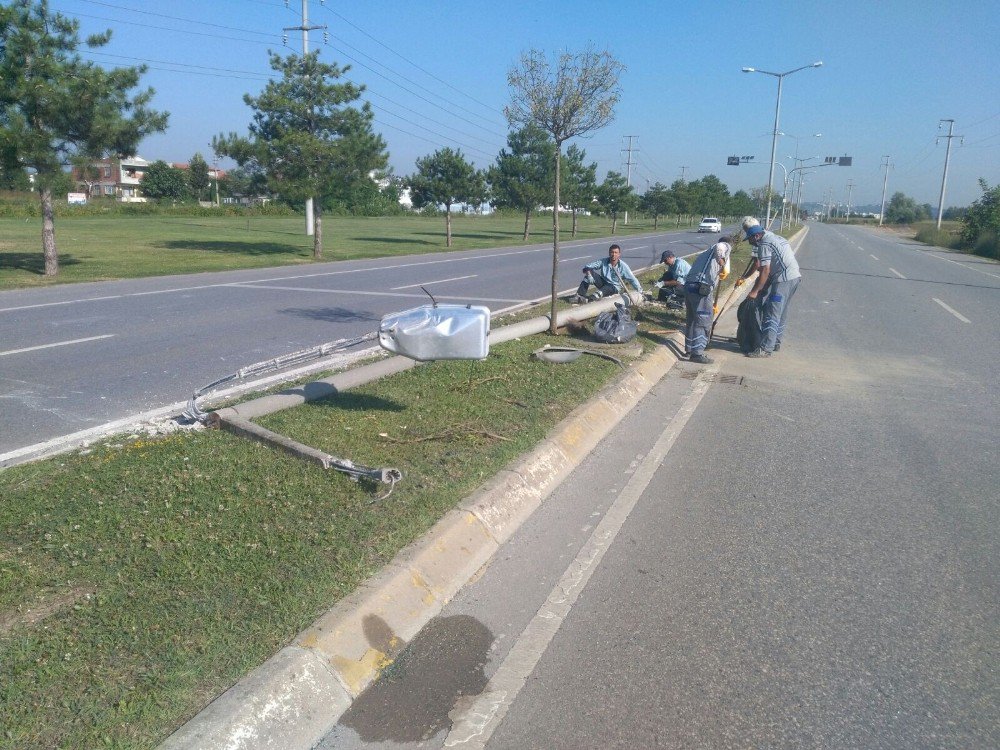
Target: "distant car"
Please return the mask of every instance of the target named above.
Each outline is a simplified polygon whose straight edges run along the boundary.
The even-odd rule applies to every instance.
[[[717,233],[721,232],[721,223],[719,219],[714,217],[706,217],[701,220],[698,228],[698,232],[713,232]]]

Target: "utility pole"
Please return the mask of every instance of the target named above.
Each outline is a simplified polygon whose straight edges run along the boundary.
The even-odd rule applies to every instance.
[[[938,214],[936,228],[940,230],[943,216],[945,192],[950,158],[951,140],[955,137],[961,137],[961,143],[964,143],[964,136],[956,136],[953,134],[954,126],[954,119],[943,119],[939,121],[939,131],[942,123],[949,122],[949,132],[947,136],[943,136],[948,140],[942,183],[939,200]],[[940,141],[936,140],[936,143]]]
[[[639,137],[632,135],[623,136],[628,139],[627,156],[626,166],[627,170],[626,179],[626,183],[627,187],[630,187],[630,180],[632,163],[631,158],[633,148],[632,145],[632,139]],[[627,209],[624,213],[624,224],[628,225],[628,212]]]
[[[882,158],[886,160],[883,165],[885,172],[883,186],[882,197],[879,221],[880,228],[883,224],[885,210],[887,183],[888,172],[890,165],[890,156],[886,155]]]
[[[849,223],[850,218],[851,204],[851,196],[853,188],[853,181],[849,181],[847,186],[848,190],[846,212],[846,223]]]
[[[302,42],[303,58],[308,54],[309,47],[308,32],[312,30],[322,29],[327,27],[316,25],[310,26],[308,20],[308,0],[301,0],[301,6],[302,22],[300,26],[292,27],[284,27],[283,31],[290,31],[297,30],[302,32]],[[311,237],[314,233],[314,199],[311,197],[306,199],[305,211],[306,213],[306,235]]]
[[[684,174],[685,170],[689,167],[685,166],[681,166],[680,169],[682,170],[680,178],[682,182],[686,179]]]

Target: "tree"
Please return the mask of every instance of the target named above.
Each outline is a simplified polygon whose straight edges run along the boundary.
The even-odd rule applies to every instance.
[[[133,155],[144,135],[165,130],[168,115],[151,110],[152,88],[132,94],[146,66],[106,69],[79,56],[78,21],[50,11],[47,0],[19,0],[0,6],[0,159],[4,170],[34,168],[36,189],[39,195],[43,222],[42,239],[46,276],[57,275],[59,268],[54,226],[53,189],[64,181],[64,166],[73,162],[99,160],[110,155]],[[111,39],[111,31],[89,37],[85,42],[87,48],[99,48]]]
[[[499,208],[512,208],[522,211],[525,217],[523,240],[528,241],[530,234],[530,219],[533,212],[552,199],[552,171],[554,167],[554,145],[546,133],[532,122],[508,135],[509,152],[501,150],[494,165],[487,171],[486,179],[490,186],[494,205]]]
[[[209,174],[209,168],[207,163],[200,153],[195,153],[188,164],[187,179],[188,185],[192,194],[196,200],[203,200],[206,191],[210,188],[211,182]]]
[[[670,188],[670,194],[677,212],[677,226],[679,226],[682,214],[689,215],[694,210],[694,197],[689,187],[689,183],[682,179],[677,179],[672,184]]]
[[[561,194],[563,202],[570,208],[572,216],[572,236],[576,238],[578,221],[578,213],[581,208],[589,208],[592,204],[596,194],[596,173],[597,163],[585,164],[586,152],[575,144],[571,144],[567,150],[565,160],[565,167],[562,171],[562,181]]]
[[[518,64],[509,69],[508,80],[511,91],[511,102],[505,109],[505,115],[512,126],[535,124],[552,137],[555,147],[553,218],[553,253],[551,283],[550,332],[556,333],[556,314],[559,241],[559,217],[561,180],[560,165],[562,144],[569,139],[605,127],[613,120],[615,107],[620,97],[619,78],[625,67],[609,53],[589,48],[579,54],[563,53],[551,64],[542,51],[533,50],[523,54]]]
[[[930,215],[929,213],[925,213],[924,207],[917,205],[914,199],[907,196],[901,192],[895,192],[891,198],[886,210],[886,222],[893,224],[907,224],[915,222]]]
[[[187,196],[189,187],[188,175],[182,170],[172,167],[162,160],[151,163],[143,176],[141,184],[142,193],[147,197],[156,200],[170,199],[175,200],[182,200]]]
[[[654,231],[658,230],[658,216],[665,215],[670,212],[674,205],[673,199],[668,188],[661,183],[657,182],[648,188],[646,192],[641,198],[639,202],[639,208],[654,218]]]
[[[731,215],[739,216],[742,215],[752,215],[756,213],[756,207],[752,198],[746,191],[738,190],[732,197],[730,207]]]
[[[597,200],[604,211],[612,217],[612,234],[616,233],[618,215],[636,207],[638,199],[632,187],[627,184],[626,177],[618,172],[609,171],[605,180],[597,189]]]
[[[470,203],[484,193],[484,175],[465,159],[460,150],[453,150],[446,147],[426,157],[416,159],[417,172],[409,178],[408,183],[411,189],[414,206],[419,207],[443,204],[446,210],[446,246],[451,247],[452,242],[451,219],[451,207],[458,203]]]
[[[291,201],[303,202],[317,196],[314,229],[313,258],[322,258],[322,203],[325,198],[338,195],[374,170],[385,168],[388,160],[385,143],[372,129],[374,115],[368,102],[357,108],[347,105],[360,99],[364,86],[336,82],[351,68],[318,62],[319,51],[299,56],[270,54],[270,67],[282,77],[278,80],[271,79],[257,98],[246,94],[243,101],[254,111],[248,138],[232,133],[215,137],[212,143],[215,154],[232,157],[239,165],[265,174],[272,191]]]
[[[980,178],[978,182],[984,194],[969,207],[963,220],[962,239],[969,244],[973,244],[986,234],[992,234],[994,238],[1000,237],[1000,185],[990,188],[985,179]]]

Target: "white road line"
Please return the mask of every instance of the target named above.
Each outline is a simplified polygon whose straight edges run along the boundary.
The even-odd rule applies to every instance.
[[[425,294],[364,291],[353,289],[337,289],[298,287],[259,284],[252,282],[227,284],[222,286],[249,289],[275,290],[332,294],[340,294],[352,296],[376,296],[427,299]],[[508,303],[519,303],[527,301],[520,299],[496,298],[485,298],[476,296],[440,295],[440,299],[448,299]]]
[[[550,251],[551,247],[541,247],[522,250],[489,253],[461,258],[447,258],[343,270],[282,276],[263,279],[200,285],[89,298],[83,298],[53,302],[0,308],[0,313],[31,309],[133,297],[241,286],[251,284],[350,274],[434,265],[445,263],[452,264],[459,262],[467,262],[496,257],[501,257]],[[591,245],[593,241],[580,241],[562,246],[567,249]],[[673,242],[684,242],[683,239]]]
[[[478,277],[478,274],[470,275],[439,280],[430,281],[414,284],[392,288],[392,290],[399,290],[435,284],[444,283],[452,281],[474,278]]]
[[[0,356],[4,356],[39,350],[69,345],[110,338],[117,334],[107,334],[101,335],[36,346],[0,352]]]
[[[932,298],[933,301],[960,320],[965,323],[972,323],[969,319],[965,317],[938,298]]]
[[[908,278],[891,267],[887,269],[894,274],[899,278],[902,279]]]
[[[455,708],[453,726],[444,743],[444,747],[484,748],[528,679],[622,527],[709,387],[710,378],[719,370],[717,365],[702,372],[685,401],[650,451],[642,461],[605,516],[521,635],[482,692],[463,706]]]
[[[1000,278],[1000,275],[987,272],[979,269],[973,268],[961,262],[942,257],[931,252],[918,248],[912,248],[931,257],[942,261],[951,263],[962,266],[963,268],[995,278]]]
[[[877,261],[879,260],[879,258],[873,254],[870,254],[870,257]]]

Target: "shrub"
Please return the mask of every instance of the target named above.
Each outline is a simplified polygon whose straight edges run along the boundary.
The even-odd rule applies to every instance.
[[[952,248],[957,247],[957,242],[952,233],[943,229],[939,230],[934,227],[927,227],[919,230],[915,235],[915,239],[920,242],[931,245],[948,248]]]
[[[980,235],[973,246],[973,252],[978,255],[995,259],[1000,260],[1000,236],[992,232],[987,231]]]

